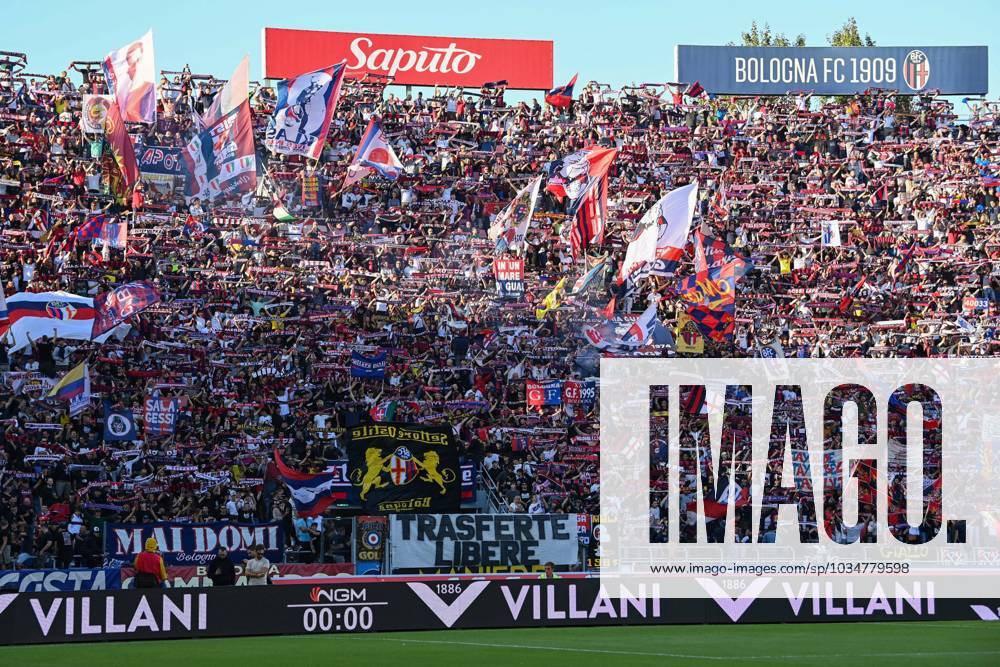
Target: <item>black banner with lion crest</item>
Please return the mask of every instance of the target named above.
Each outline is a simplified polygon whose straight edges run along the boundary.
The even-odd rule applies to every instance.
[[[387,422],[360,425],[347,429],[345,436],[349,460],[349,479],[357,491],[361,502],[366,511],[377,514],[412,512],[431,513],[459,512],[461,501],[461,479],[458,450],[450,426],[427,426]]]

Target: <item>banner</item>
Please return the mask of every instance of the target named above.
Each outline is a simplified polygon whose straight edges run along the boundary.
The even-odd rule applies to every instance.
[[[351,164],[349,164],[342,189],[346,189],[355,183],[375,174],[390,180],[395,180],[404,168],[382,129],[380,120],[372,115]]]
[[[345,60],[348,75],[358,77],[367,73],[391,78],[394,84],[407,85],[479,87],[488,82],[504,81],[512,89],[548,90],[553,87],[553,42],[549,40],[492,39],[336,32],[267,28],[263,29],[264,78],[287,78]]]
[[[214,557],[219,546],[228,548],[232,561],[239,563],[251,557],[246,549],[252,545],[263,545],[266,558],[274,563],[284,560],[284,532],[281,523],[244,524],[224,522],[202,523],[157,522],[146,524],[123,524],[107,523],[104,534],[105,567],[118,567],[133,563],[136,556],[142,552],[146,538],[155,537],[166,565],[204,565]]]
[[[25,569],[13,571],[0,571],[0,591],[34,592],[39,591],[76,591],[116,589],[120,588],[121,580],[120,570],[116,568],[71,568],[69,569]]]
[[[63,291],[52,292],[23,292],[12,295],[7,300],[9,327],[6,335],[10,353],[19,350],[29,345],[29,336],[34,339],[55,334],[60,338],[67,338],[79,340],[90,340],[95,314],[92,298],[79,296]]]
[[[352,352],[351,361],[351,376],[356,377],[374,379],[384,379],[387,363],[387,352],[383,350],[372,356],[366,356],[358,352]]]
[[[105,119],[113,99],[111,95],[103,94],[86,94],[82,96],[80,128],[84,133],[99,134],[104,134]]]
[[[424,510],[457,511],[461,503],[461,488],[458,449],[455,443],[451,426],[420,426],[396,423],[377,423],[352,427],[346,431],[344,440],[349,456],[350,480],[355,487],[360,489],[359,498],[366,510],[372,513],[409,512]]]
[[[676,352],[679,354],[703,354],[705,342],[696,323],[686,312],[682,311],[678,316],[676,332]]]
[[[312,582],[355,574],[354,563],[316,563],[312,564],[298,563],[272,563],[268,575],[271,579],[280,578],[292,582],[298,579],[308,579]],[[213,582],[208,576],[208,565],[192,566],[167,566],[167,581],[170,588],[213,587]],[[122,589],[134,589],[134,569],[130,567],[123,567],[119,570],[113,570],[117,575],[120,571],[120,584]],[[230,556],[230,560],[234,563],[236,577],[235,586],[248,586],[243,561]]]
[[[577,381],[573,380],[568,380],[563,383],[563,390],[562,403],[568,405],[581,405],[584,409],[588,410],[594,406],[596,402],[596,382],[593,380]]]
[[[356,544],[356,575],[381,574],[385,551],[385,544],[388,536],[387,517],[383,516],[359,516],[356,520],[355,534]]]
[[[494,261],[494,270],[498,295],[503,299],[520,300],[523,296],[525,291],[524,278],[524,258],[502,258]]]
[[[144,420],[144,430],[146,438],[152,438],[172,435],[175,431],[179,414],[187,406],[187,398],[182,396],[155,398],[147,397],[145,401]]]
[[[103,419],[103,441],[108,442],[127,441],[134,440],[138,437],[134,416],[132,410],[127,408],[118,408],[112,409],[106,404]]]
[[[526,398],[528,408],[560,405],[562,403],[563,383],[559,380],[538,381],[530,380],[526,380]]]
[[[184,185],[186,179],[184,155],[184,148],[148,145],[142,147],[137,154],[141,180],[152,185],[162,192],[170,192]]]
[[[431,567],[502,566],[543,566],[547,561],[559,565],[573,565],[579,562],[577,515],[533,514],[478,515],[462,514],[413,514],[390,516],[390,563],[393,573]]]
[[[125,122],[156,123],[156,74],[154,60],[153,37],[151,29],[139,39],[109,54],[102,63],[105,76],[109,88],[112,92]]]
[[[986,46],[807,47],[758,47],[681,45],[676,47],[676,81],[697,82],[710,94],[761,95],[784,95],[790,92],[809,91],[817,95],[846,95],[859,94],[873,88],[890,89],[909,95],[934,90],[944,94],[986,95],[988,86],[988,53]]]
[[[634,590],[601,586],[597,578],[571,577],[545,581],[535,579],[448,580],[446,589],[437,582],[338,579],[334,584],[320,580],[308,585],[187,589],[16,593],[0,594],[0,645],[269,635],[320,635],[422,630],[635,625],[834,622],[958,620],[978,623],[997,620],[998,598],[957,599],[914,596],[913,584],[904,584],[880,597],[856,598],[835,582],[806,586],[801,593],[791,590],[781,599],[762,599],[745,593],[738,599],[688,599],[674,596],[670,589]]]
[[[98,294],[94,299],[95,316],[92,335],[96,337],[112,329],[132,316],[153,305],[160,302],[160,295],[150,282],[138,281],[121,286],[109,291]]]
[[[134,185],[141,178],[132,140],[129,134],[118,105],[110,104],[104,122],[104,127],[106,138],[104,149],[107,158],[102,166],[107,169],[110,191],[120,205],[131,206],[130,199]]]
[[[265,145],[271,152],[293,155],[301,155],[316,159],[320,157],[332,117],[338,102],[345,69],[345,64],[341,63],[296,76],[292,79],[279,81],[277,85],[277,101],[266,131]]]
[[[195,135],[185,148],[185,161],[189,177],[186,183],[185,196],[187,200],[202,199],[212,200],[219,196],[237,192],[251,192],[256,186],[256,158],[251,113],[248,101],[202,132]]]
[[[346,501],[350,486],[346,479],[346,463],[339,464],[335,462],[322,471],[314,473],[300,471],[290,467],[284,463],[279,452],[275,448],[274,458],[279,474],[289,491],[298,516],[317,516],[323,513],[328,506],[338,501]]]

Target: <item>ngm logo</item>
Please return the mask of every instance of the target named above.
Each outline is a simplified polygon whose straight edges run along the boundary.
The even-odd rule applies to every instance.
[[[601,371],[601,510],[622,527],[601,544],[601,557],[618,565],[601,576],[668,574],[674,581],[707,572],[714,577],[821,573],[875,580],[882,576],[937,575],[939,597],[982,596],[983,586],[998,586],[1000,576],[984,570],[991,554],[1000,558],[1000,545],[992,517],[1000,517],[1000,397],[995,381],[1000,362],[990,359],[777,359],[603,359]]]

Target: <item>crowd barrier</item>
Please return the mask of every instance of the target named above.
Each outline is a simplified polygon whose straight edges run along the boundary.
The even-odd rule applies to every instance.
[[[102,568],[41,569],[0,571],[0,592],[76,591],[99,590],[112,590],[132,588],[134,572],[131,567],[108,567]],[[299,579],[321,582],[326,579],[356,574],[354,563],[276,563],[271,565],[269,575],[273,581],[293,582]],[[185,588],[211,586],[212,582],[208,576],[208,567],[204,565],[191,566],[166,566],[167,580],[170,588]],[[247,585],[243,564],[234,565],[237,586]]]
[[[729,605],[710,599],[674,599],[640,596],[606,597],[597,578],[537,579],[472,579],[410,578],[396,581],[344,580],[312,585],[186,589],[16,593],[0,593],[0,644],[22,644],[184,638],[486,628],[676,624],[878,621],[897,620],[996,620],[1000,599],[973,601],[953,599],[882,600],[876,605],[864,600],[823,598],[815,600],[762,598],[750,601],[734,622]]]

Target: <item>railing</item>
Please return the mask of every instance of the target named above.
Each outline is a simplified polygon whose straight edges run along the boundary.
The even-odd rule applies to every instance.
[[[509,513],[506,504],[503,500],[499,489],[489,472],[485,467],[481,467],[480,472],[480,477],[482,481],[483,487],[486,491],[491,511],[498,514]]]

